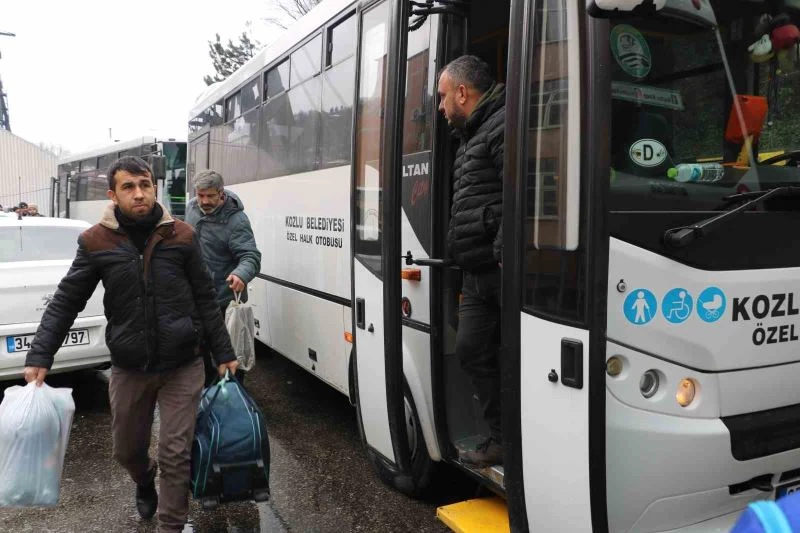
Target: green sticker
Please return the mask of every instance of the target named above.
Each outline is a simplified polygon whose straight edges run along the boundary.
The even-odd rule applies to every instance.
[[[627,74],[637,79],[645,78],[651,70],[652,58],[648,44],[643,35],[635,28],[629,25],[616,25],[611,32],[611,48],[616,61]]]

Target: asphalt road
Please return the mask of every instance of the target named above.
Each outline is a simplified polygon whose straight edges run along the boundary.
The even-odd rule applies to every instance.
[[[436,506],[475,496],[476,486],[459,473],[444,466],[427,502],[413,500],[383,485],[373,471],[359,440],[354,410],[345,397],[281,357],[260,349],[256,368],[248,375],[246,385],[266,415],[271,443],[271,501],[260,504],[247,502],[222,505],[213,511],[204,511],[193,501],[186,531],[205,532],[444,532],[449,531],[435,518]],[[73,388],[76,411],[65,463],[59,507],[48,509],[0,509],[0,532],[155,532],[154,520],[140,520],[133,499],[134,485],[125,472],[112,460],[106,372],[90,371],[48,378],[49,385]],[[3,383],[1,389],[14,383]]]

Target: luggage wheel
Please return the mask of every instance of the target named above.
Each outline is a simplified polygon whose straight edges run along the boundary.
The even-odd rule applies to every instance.
[[[216,497],[204,497],[201,501],[202,508],[205,510],[211,510],[217,507],[219,503],[219,499]]]
[[[253,499],[257,502],[259,502],[268,501],[270,495],[268,490],[257,490],[253,491]]]

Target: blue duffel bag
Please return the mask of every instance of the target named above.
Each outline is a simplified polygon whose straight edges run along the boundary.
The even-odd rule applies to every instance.
[[[775,501],[765,500],[752,503],[746,508],[730,533],[800,533],[800,491]]]
[[[269,498],[269,481],[270,451],[267,431],[263,415],[257,405],[238,381],[227,372],[225,376],[203,391],[198,411],[191,460],[191,482],[193,497],[202,501],[203,508],[210,509],[222,502],[247,500],[264,501]]]

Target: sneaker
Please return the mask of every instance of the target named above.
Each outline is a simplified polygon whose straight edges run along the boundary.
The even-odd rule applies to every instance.
[[[158,495],[155,486],[155,475],[152,481],[146,485],[137,485],[136,490],[136,504],[137,510],[140,516],[145,519],[151,518],[155,515],[158,505]]]
[[[503,461],[503,451],[502,444],[494,437],[490,437],[478,445],[475,451],[465,451],[460,453],[460,460],[464,464],[481,468],[496,465],[502,465]]]

